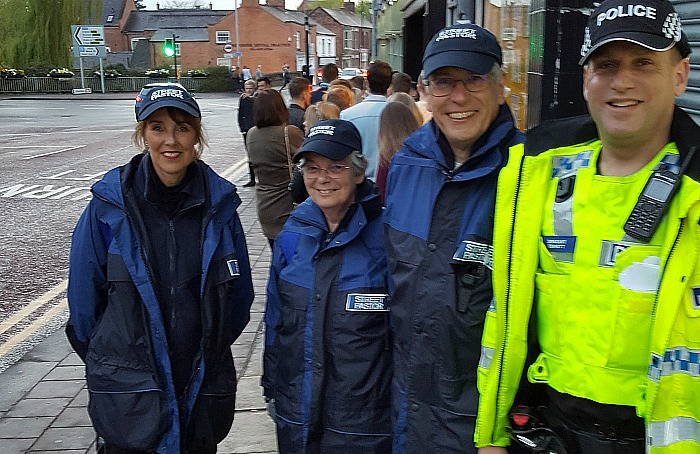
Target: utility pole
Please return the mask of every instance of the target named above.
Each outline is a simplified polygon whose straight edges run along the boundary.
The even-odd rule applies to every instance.
[[[307,77],[312,85],[313,83],[313,75],[311,72],[310,64],[309,41],[309,34],[310,28],[308,15],[305,13],[304,25],[306,45],[306,50],[305,54],[306,62],[306,67]]]

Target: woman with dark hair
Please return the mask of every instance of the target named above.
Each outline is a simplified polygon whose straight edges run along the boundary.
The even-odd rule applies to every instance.
[[[282,97],[276,90],[264,90],[256,95],[253,106],[253,119],[254,127],[249,130],[247,137],[247,143],[249,158],[257,178],[256,193],[258,217],[264,233],[271,245],[289,216],[293,206],[293,200],[287,188],[291,179],[291,157],[304,140],[303,132],[295,126],[288,125],[289,113]]]

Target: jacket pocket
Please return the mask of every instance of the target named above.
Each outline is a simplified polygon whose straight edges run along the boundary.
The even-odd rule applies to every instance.
[[[218,359],[216,364],[206,376],[202,385],[191,415],[188,430],[191,439],[196,439],[201,445],[215,445],[225,438],[231,428],[234,419],[235,403],[235,397],[237,385],[236,380],[236,372],[230,350],[227,350],[224,357]]]
[[[167,399],[158,374],[148,327],[148,317],[145,307],[121,257],[110,253],[108,257],[107,276],[109,285],[107,306],[99,319],[90,341],[86,358],[86,375],[90,398],[88,408],[96,432],[108,442],[125,448],[143,450],[154,449],[169,426],[169,416]]]
[[[109,443],[125,448],[139,450],[151,450],[156,448],[158,443],[168,428],[168,409],[165,394],[158,385],[154,374],[144,370],[135,370],[115,365],[102,363],[97,366],[91,367],[87,377],[89,396],[88,410],[96,432]]]

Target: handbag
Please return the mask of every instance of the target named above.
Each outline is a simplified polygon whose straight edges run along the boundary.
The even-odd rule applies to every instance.
[[[298,166],[293,165],[291,161],[291,152],[289,148],[288,126],[285,126],[285,143],[287,154],[290,177],[290,181],[288,185],[288,189],[292,198],[294,204],[301,204],[308,196],[304,183],[302,174]]]
[[[286,152],[290,177],[290,181],[291,181],[293,174],[293,166],[291,160],[291,153],[289,144],[288,127],[289,126],[285,126],[284,131],[284,136]]]

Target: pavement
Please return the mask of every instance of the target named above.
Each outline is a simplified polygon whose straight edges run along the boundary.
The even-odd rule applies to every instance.
[[[0,374],[0,454],[43,453],[85,454],[95,452],[95,435],[87,411],[88,394],[85,386],[84,365],[69,345],[63,331],[64,325],[48,336],[20,359]],[[270,262],[270,248],[257,219],[254,189],[241,187],[247,178],[247,172],[231,178],[238,188],[242,202],[238,212],[245,230],[256,296],[251,309],[251,320],[242,334],[232,347],[238,378],[235,417],[231,431],[218,447],[218,454],[246,454],[277,453],[274,424],[267,414],[259,383],[262,371],[263,321],[265,294]],[[67,307],[61,316],[66,317]]]

